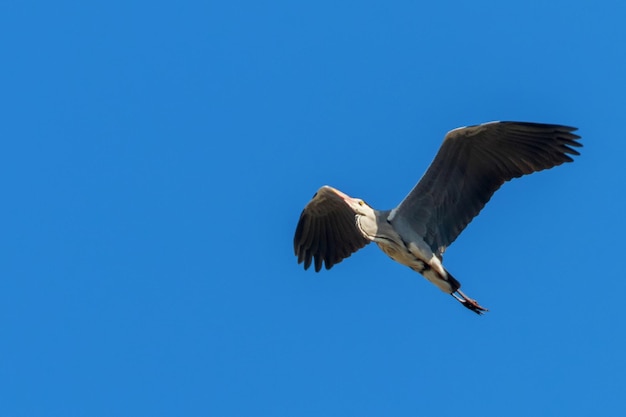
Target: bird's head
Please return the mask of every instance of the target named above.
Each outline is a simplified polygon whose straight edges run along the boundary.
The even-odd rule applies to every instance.
[[[363,199],[351,197],[344,193],[332,187],[325,186],[329,188],[337,195],[358,215],[372,218],[375,218],[375,212]]]
[[[375,210],[370,206],[362,199],[356,198],[351,198],[351,201],[346,201],[354,211],[357,215],[373,219],[375,219]]]
[[[355,221],[362,234],[368,239],[373,240],[374,237],[378,228],[377,223],[377,212],[362,199],[351,197],[344,193],[329,186],[336,195],[338,195],[355,214]]]

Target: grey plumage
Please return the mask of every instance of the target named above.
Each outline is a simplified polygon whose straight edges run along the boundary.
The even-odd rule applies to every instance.
[[[355,226],[354,213],[337,194],[327,187],[322,187],[314,196],[312,200],[303,211],[297,226],[294,241],[298,263],[304,262],[305,269],[309,268],[314,258],[315,272],[320,272],[323,262],[327,270],[370,242],[361,233]]]
[[[479,313],[485,310],[458,290],[460,284],[441,266],[442,254],[479,212],[503,183],[517,177],[550,168],[572,160],[572,156],[579,155],[575,148],[580,147],[579,136],[573,133],[577,129],[569,126],[520,122],[492,122],[479,125],[460,128],[448,132],[435,158],[419,182],[395,209],[388,211],[373,210],[362,200],[352,198],[331,187],[323,186],[304,209],[300,217],[294,238],[294,249],[300,263],[307,269],[313,263],[317,272],[324,265],[327,270],[373,240],[393,259],[414,269],[446,292],[450,293],[467,307]]]

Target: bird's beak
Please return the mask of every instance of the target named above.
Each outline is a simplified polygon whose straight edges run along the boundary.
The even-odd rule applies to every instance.
[[[332,191],[337,195],[343,199],[347,204],[352,203],[357,199],[355,199],[335,188],[330,186],[324,186],[326,187]]]
[[[360,199],[351,197],[348,195],[334,188],[329,186],[324,186],[326,187],[332,191],[337,195],[343,199],[346,204],[354,210],[358,210]]]
[[[332,187],[328,186],[326,186],[330,189],[336,194],[345,200],[347,200],[351,199],[351,197],[340,191]]]

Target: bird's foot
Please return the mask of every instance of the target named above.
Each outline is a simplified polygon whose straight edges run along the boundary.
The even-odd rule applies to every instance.
[[[469,309],[477,314],[481,315],[489,310],[479,305],[477,301],[468,297],[462,292],[458,290],[451,294],[454,298],[458,300],[463,306]]]

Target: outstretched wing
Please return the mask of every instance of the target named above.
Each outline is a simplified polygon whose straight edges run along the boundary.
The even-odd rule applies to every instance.
[[[324,186],[317,192],[301,213],[294,237],[294,250],[300,264],[304,261],[304,268],[308,269],[314,259],[315,271],[320,272],[323,262],[327,270],[367,244],[369,240],[365,239],[357,228],[355,222],[355,213],[343,200],[332,187]]]
[[[574,148],[582,146],[577,140],[581,137],[573,133],[577,128],[558,125],[517,122],[492,122],[452,130],[446,136],[435,158],[420,181],[391,214],[390,221],[399,229],[409,227],[429,244],[433,251],[440,256],[480,211],[499,187],[505,182],[514,178],[553,167],[572,160],[571,155],[580,155]]]

